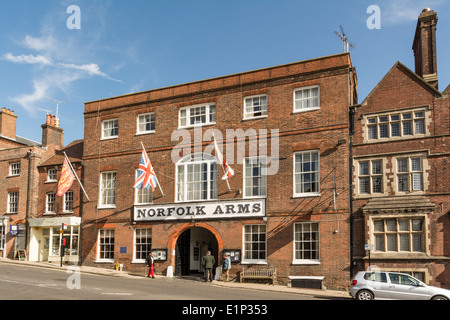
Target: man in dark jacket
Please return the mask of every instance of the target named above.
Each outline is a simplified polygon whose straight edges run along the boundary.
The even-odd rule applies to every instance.
[[[204,266],[205,270],[205,282],[209,281],[207,280],[209,279],[212,283],[213,277],[213,268],[215,263],[215,259],[214,256],[212,256],[210,251],[207,251],[205,256],[202,259],[202,265]]]

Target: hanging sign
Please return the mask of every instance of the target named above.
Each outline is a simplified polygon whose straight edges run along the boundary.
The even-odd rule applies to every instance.
[[[19,226],[15,225],[10,225],[10,235],[13,236],[17,236],[19,232]]]

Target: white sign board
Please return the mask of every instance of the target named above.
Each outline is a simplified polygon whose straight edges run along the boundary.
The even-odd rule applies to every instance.
[[[266,204],[265,199],[252,199],[250,200],[224,201],[211,202],[189,203],[154,205],[138,205],[134,207],[134,222],[157,221],[184,220],[217,219],[244,218],[260,218],[266,216]]]

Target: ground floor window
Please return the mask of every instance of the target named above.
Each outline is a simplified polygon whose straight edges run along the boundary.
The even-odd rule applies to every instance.
[[[425,236],[424,219],[420,217],[409,218],[405,217],[403,218],[374,219],[373,224],[373,234],[375,246],[375,251],[384,252],[424,252],[424,244]]]
[[[294,225],[294,261],[299,263],[314,262],[319,262],[320,257],[319,228],[319,223],[298,223]]]
[[[150,228],[137,228],[135,231],[135,260],[145,260],[152,249],[152,229]]]
[[[244,262],[255,263],[262,262],[266,262],[266,225],[262,224],[256,225],[244,225]]]
[[[6,224],[3,219],[0,219],[0,250],[4,250],[5,249],[6,233]]]
[[[63,233],[61,234],[61,227],[54,227],[50,229],[44,229],[43,235],[46,237],[48,236],[50,240],[50,244],[48,246],[52,248],[51,253],[52,256],[60,256],[60,250],[61,246],[65,241],[65,247],[64,252],[65,256],[78,256],[79,252],[79,226],[67,226],[67,229],[63,230]],[[45,243],[45,247],[47,248],[47,243]]]
[[[101,229],[100,231],[99,229],[98,254],[99,260],[108,261],[113,261],[114,259],[114,251],[115,235],[115,231],[112,229]]]

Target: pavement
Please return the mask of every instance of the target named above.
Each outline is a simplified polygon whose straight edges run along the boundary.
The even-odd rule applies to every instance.
[[[262,290],[274,292],[279,292],[313,296],[316,297],[322,297],[332,299],[349,299],[350,295],[347,291],[343,291],[319,289],[314,289],[294,288],[284,285],[274,285],[268,284],[247,282],[243,283],[231,281],[230,282],[222,281],[212,281],[211,285],[233,288],[249,289],[256,290]],[[144,275],[131,272],[96,267],[63,265],[61,268],[59,264],[40,262],[36,262],[12,260],[0,257],[0,264],[17,264],[45,268],[49,268],[67,271],[68,268],[78,267],[81,273],[100,275],[106,276],[132,278],[141,278],[145,277]],[[186,281],[205,282],[201,278],[192,276],[180,277],[175,276],[171,277],[156,275],[156,278],[163,279],[169,281]]]

